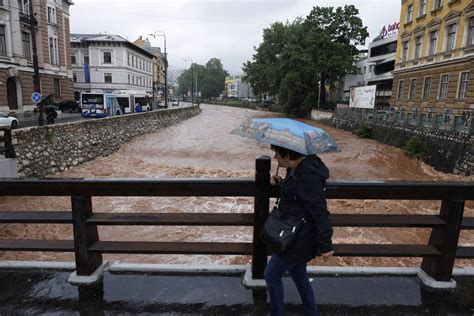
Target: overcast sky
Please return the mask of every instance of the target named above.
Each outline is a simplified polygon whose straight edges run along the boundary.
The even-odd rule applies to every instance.
[[[390,24],[399,20],[401,0],[360,0],[354,1],[332,0],[287,0],[283,1],[265,0],[244,1],[234,0],[205,1],[201,0],[177,0],[169,1],[155,0],[141,1],[119,0],[76,0],[71,10],[71,33],[104,33],[120,35],[132,42],[140,36],[149,37],[153,46],[163,47],[163,37],[154,38],[148,34],[153,33],[157,30],[162,30],[166,33],[167,47],[170,68],[181,69],[190,67],[183,59],[191,56],[195,63],[204,64],[211,58],[215,57],[221,59],[225,69],[235,75],[240,74],[243,63],[251,58],[254,53],[254,46],[258,46],[262,40],[262,30],[277,21],[292,21],[299,16],[306,17],[314,6],[341,6],[352,3],[359,9],[360,15],[370,35],[366,45],[378,34],[383,25]]]

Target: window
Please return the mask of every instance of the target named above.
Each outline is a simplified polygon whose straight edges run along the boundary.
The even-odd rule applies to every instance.
[[[112,59],[111,52],[103,52],[103,63],[106,64],[110,64],[112,63]]]
[[[84,53],[83,59],[84,64],[89,64],[89,55],[88,53]]]
[[[56,18],[56,9],[53,7],[49,7],[48,5],[47,9],[47,13],[48,23],[55,24],[57,23]]]
[[[437,9],[441,8],[442,2],[442,0],[434,0],[433,10],[437,10]]]
[[[128,74],[128,84],[132,83],[131,82],[131,76],[132,75]]]
[[[30,40],[30,34],[25,32],[22,32],[22,46],[24,58],[25,58],[29,61],[33,60],[32,59],[31,49]]]
[[[406,21],[407,23],[412,21],[413,19],[413,5],[409,5],[407,9],[407,14]]]
[[[73,73],[73,81],[76,82],[77,82],[77,74],[75,73]]]
[[[400,100],[402,99],[403,93],[404,84],[404,80],[400,80],[398,83],[398,88],[397,99]]]
[[[427,15],[426,14],[426,0],[420,0],[420,4],[418,17],[419,16]]]
[[[436,30],[437,31],[432,31],[430,34],[430,39],[429,52],[429,56],[432,56],[436,54],[436,50],[438,35],[438,31]]]
[[[419,59],[421,56],[422,41],[422,37],[420,36],[415,38],[415,46],[414,59]]]
[[[410,87],[409,100],[414,100],[416,95],[416,79],[411,79],[410,83]]]
[[[131,64],[131,56],[128,52],[128,57],[127,62],[129,63],[127,63],[129,67]]]
[[[474,45],[474,17],[472,17],[469,19],[468,30],[468,34],[467,45]]]
[[[4,25],[0,25],[0,56],[7,56],[6,41],[5,27]]]
[[[132,67],[135,67],[135,58],[132,54]]]
[[[363,74],[366,74],[367,67],[365,65],[364,67]]]
[[[0,6],[4,6],[4,1],[2,0],[0,0]]]
[[[452,24],[447,27],[447,36],[446,51],[449,51],[454,49],[455,44],[456,26],[458,25],[454,24]]]
[[[60,97],[61,95],[61,91],[60,80],[55,78],[53,80],[54,90],[54,94],[56,97]]]
[[[18,6],[20,14],[29,15],[29,1],[27,0],[18,0]]]
[[[425,77],[424,81],[423,90],[423,94],[422,98],[425,100],[427,100],[428,99],[430,95],[431,83],[431,77]]]
[[[71,56],[71,64],[75,65],[77,62],[76,56],[77,55],[73,54]]]
[[[135,77],[136,76],[132,75],[132,79],[131,84],[134,85],[135,83]]]
[[[50,64],[54,65],[58,65],[58,46],[57,39],[55,38],[50,37],[49,40],[50,61]]]
[[[374,65],[370,65],[369,68],[369,72],[372,73],[374,72]]]
[[[408,41],[404,41],[406,42],[403,42],[402,47],[402,62],[406,62],[407,61],[408,53]]]
[[[107,83],[112,83],[112,74],[110,73],[105,73],[104,76],[104,82]]]
[[[459,86],[458,99],[463,99],[466,97],[468,82],[469,77],[469,73],[467,72],[463,72],[462,74],[461,72]]]
[[[439,95],[438,99],[445,99],[447,98],[447,94],[449,79],[449,75],[445,74],[447,75],[442,75],[441,78],[440,84]]]

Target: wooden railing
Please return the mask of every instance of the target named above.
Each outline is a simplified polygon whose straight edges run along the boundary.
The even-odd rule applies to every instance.
[[[7,128],[0,128],[0,143],[4,145],[0,145],[0,155],[3,155],[2,154],[7,158],[16,158],[14,147],[12,142],[12,138],[11,129]]]
[[[270,157],[261,157],[256,160],[256,180],[234,179],[72,179],[0,179],[0,196],[71,196],[71,210],[59,212],[45,211],[0,211],[0,223],[47,224],[73,224],[74,240],[0,240],[0,251],[36,251],[75,252],[76,275],[90,275],[102,264],[102,253],[160,254],[252,255],[252,271],[254,279],[262,279],[267,259],[267,249],[258,237],[260,231],[269,213],[270,198],[279,196],[279,188],[270,186]],[[474,247],[462,247],[457,245],[461,230],[474,230],[474,217],[463,217],[464,200],[474,200],[474,183],[404,182],[362,181],[364,182],[335,181],[327,183],[326,198],[331,199],[441,200],[440,214],[436,215],[336,214],[330,215],[334,227],[421,227],[433,229],[428,244],[334,244],[335,256],[398,257],[423,257],[421,268],[437,281],[450,281],[455,258],[474,259]],[[254,197],[254,213],[238,214],[191,213],[187,214],[131,213],[93,213],[92,196],[227,196]],[[253,242],[197,242],[99,241],[97,226],[131,225],[253,226]]]

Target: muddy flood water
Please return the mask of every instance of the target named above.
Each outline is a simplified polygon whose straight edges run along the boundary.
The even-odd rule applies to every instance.
[[[201,114],[169,128],[141,136],[122,146],[119,151],[109,156],[91,161],[52,176],[58,178],[247,178],[254,177],[255,157],[262,155],[273,155],[268,146],[229,133],[242,123],[253,118],[278,116],[273,113],[210,105],[201,105]],[[474,177],[468,178],[442,173],[419,161],[405,156],[401,149],[384,145],[373,140],[361,139],[350,133],[324,126],[320,126],[327,130],[339,146],[341,152],[320,155],[331,171],[331,180],[402,180],[425,181],[473,181]],[[114,198],[93,198],[93,208],[95,212],[109,212],[204,213],[253,213],[253,198],[161,197]],[[234,241],[251,242],[252,238],[251,228],[231,227],[154,227],[150,226],[108,227],[101,226],[99,230],[100,240],[141,241],[178,241],[195,242],[199,241],[228,242]],[[355,200],[329,200],[328,204],[331,213],[398,214],[439,214],[440,202],[423,201]],[[333,243],[406,243],[427,244],[430,229],[350,228],[335,228]],[[103,255],[106,260],[114,261],[154,263],[235,264],[247,264],[252,259],[248,256],[149,255]],[[49,239],[72,239],[72,227],[68,225],[1,225],[0,238]],[[61,211],[70,210],[70,198],[21,197],[0,198],[1,210],[14,211]],[[366,266],[418,266],[422,259],[415,258],[359,258],[333,257],[326,264],[316,258],[311,264]],[[0,260],[74,261],[74,254],[19,252],[0,252]],[[466,246],[474,246],[474,232],[463,231],[459,243]],[[466,202],[465,216],[474,216],[474,203]],[[456,260],[456,266],[474,266],[474,260]],[[317,122],[307,121],[311,125],[319,126]]]

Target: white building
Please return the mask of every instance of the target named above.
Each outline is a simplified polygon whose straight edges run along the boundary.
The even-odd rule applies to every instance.
[[[135,45],[118,35],[100,34],[71,34],[71,40],[72,54],[71,59],[73,67],[74,83],[76,98],[80,92],[113,92],[127,90],[141,91],[152,94],[153,82],[153,55],[145,50]]]
[[[230,97],[238,98],[242,99],[249,98],[254,98],[253,92],[249,83],[243,82],[241,77],[239,76],[230,76],[226,78],[225,89],[227,96]]]
[[[353,87],[369,85],[377,85],[375,104],[379,108],[387,108],[389,105],[389,101],[392,93],[393,75],[397,45],[399,23],[393,23],[392,25],[384,26],[379,35],[369,45],[368,51],[362,51],[366,56],[360,56],[356,66],[358,70],[357,74],[345,76],[343,84],[343,90],[339,97],[348,101],[350,88]]]

